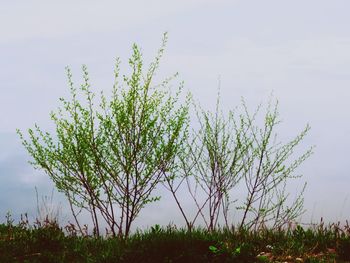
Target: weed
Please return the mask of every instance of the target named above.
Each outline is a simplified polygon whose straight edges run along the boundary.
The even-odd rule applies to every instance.
[[[0,262],[152,262],[262,262],[307,262],[311,263],[332,262],[349,262],[350,240],[348,226],[340,227],[339,223],[326,226],[322,223],[316,227],[306,228],[299,225],[291,229],[266,229],[259,231],[251,231],[247,229],[236,228],[226,229],[216,229],[209,231],[205,228],[195,228],[190,230],[170,225],[166,227],[155,225],[144,231],[139,230],[132,234],[126,239],[115,237],[95,237],[78,235],[74,231],[66,232],[54,221],[48,221],[44,224],[30,223],[26,215],[23,215],[21,221],[16,225],[9,212],[4,223],[0,225]],[[72,224],[70,228],[75,229]]]

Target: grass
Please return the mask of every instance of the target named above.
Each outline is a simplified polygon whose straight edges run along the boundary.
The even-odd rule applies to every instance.
[[[190,231],[171,225],[164,227],[157,225],[145,231],[138,231],[130,236],[126,241],[116,238],[99,238],[91,236],[80,236],[73,232],[69,233],[60,227],[56,222],[48,220],[44,222],[37,221],[30,225],[25,215],[16,226],[8,217],[6,223],[0,224],[0,262],[170,262],[280,262],[350,262],[350,228],[348,224],[342,227],[338,224],[333,224],[326,226],[321,222],[319,225],[308,228],[304,228],[299,225],[295,226],[288,226],[283,229],[274,230],[268,229],[261,229],[255,232],[242,229],[220,229],[210,232],[200,227]]]

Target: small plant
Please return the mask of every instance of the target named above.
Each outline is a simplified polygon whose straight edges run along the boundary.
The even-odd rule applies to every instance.
[[[259,262],[267,263],[271,261],[270,260],[268,256],[266,255],[258,255],[257,258]]]
[[[161,232],[161,228],[159,224],[157,224],[151,227],[151,231],[153,234],[160,233]]]
[[[263,124],[259,125],[257,120],[260,107],[251,115],[243,99],[242,102],[243,113],[238,115],[232,110],[226,117],[220,109],[220,94],[218,94],[215,114],[201,109],[197,111],[197,119],[199,123],[199,128],[190,134],[183,152],[179,155],[176,176],[165,174],[166,181],[165,186],[171,193],[184,219],[189,230],[193,227],[197,219],[201,218],[210,232],[218,226],[220,218],[224,220],[224,225],[228,228],[232,223],[229,216],[230,206],[236,201],[242,202],[235,208],[242,211],[239,228],[258,231],[269,225],[276,229],[280,228],[294,220],[304,212],[303,205],[303,195],[306,185],[305,184],[295,199],[289,202],[289,195],[286,191],[287,182],[300,176],[293,173],[312,153],[313,147],[308,148],[305,152],[294,160],[290,160],[296,147],[305,137],[310,129],[308,125],[296,137],[285,144],[277,141],[277,136],[274,132],[279,123],[278,104],[272,105],[270,100],[263,118]],[[184,208],[177,193],[181,186],[186,187],[196,209],[192,219]],[[242,198],[235,196],[234,189],[240,186],[246,188],[246,195]]]
[[[6,214],[6,224],[8,227],[12,227],[14,222],[13,218],[12,220],[12,215],[10,211],[9,210]]]
[[[162,44],[155,59],[145,73],[143,69],[144,65],[140,49],[135,43],[129,63],[131,70],[130,76],[124,75],[119,84],[119,59],[115,67],[115,81],[110,101],[102,93],[100,107],[96,109],[94,99],[95,95],[90,88],[89,75],[86,66],[82,66],[84,82],[78,90],[73,83],[71,71],[67,67],[68,82],[72,96],[71,100],[60,99],[64,106],[50,115],[56,126],[55,136],[43,131],[36,124],[34,129],[28,129],[29,140],[25,139],[21,131],[17,130],[24,146],[32,158],[34,167],[45,171],[50,177],[59,191],[64,193],[67,198],[78,230],[83,233],[78,217],[81,211],[85,210],[90,214],[94,234],[100,237],[102,220],[106,223],[108,233],[127,239],[133,222],[143,208],[149,203],[158,201],[161,197],[152,195],[154,190],[163,179],[164,173],[173,169],[174,160],[182,150],[182,146],[187,134],[189,94],[184,104],[177,102],[184,86],[180,85],[174,97],[166,87],[175,76],[167,79],[157,86],[153,85],[153,77],[163,54],[167,39],[165,33]],[[84,103],[78,100],[79,96],[85,97]]]
[[[232,203],[230,191],[237,186],[242,176],[243,162],[243,157],[248,148],[247,141],[241,141],[236,139],[241,137],[244,132],[244,127],[238,127],[234,119],[234,115],[231,111],[228,118],[224,118],[223,114],[220,110],[220,94],[218,94],[216,106],[216,112],[213,114],[202,109],[196,109],[197,117],[200,127],[198,130],[194,130],[186,145],[184,154],[180,155],[180,169],[179,173],[181,173],[179,184],[174,188],[174,181],[168,180],[168,188],[172,193],[185,219],[187,225],[189,229],[193,226],[198,217],[202,218],[208,230],[212,231],[219,225],[219,219],[222,213],[227,228],[230,222],[228,217],[229,207]],[[192,221],[190,221],[183,211],[181,206],[177,198],[175,189],[177,190],[183,182],[185,182],[189,193],[193,201],[197,211]],[[200,190],[205,197],[201,200],[197,195]]]
[[[287,180],[298,178],[302,176],[293,174],[297,168],[312,154],[313,147],[311,147],[293,161],[289,159],[292,155],[296,146],[304,139],[310,129],[308,124],[296,137],[285,144],[277,141],[277,136],[274,131],[279,123],[278,104],[273,105],[269,102],[264,118],[264,124],[260,127],[254,123],[258,109],[253,115],[250,115],[244,102],[243,103],[244,110],[246,114],[245,122],[247,126],[247,133],[243,133],[242,141],[250,141],[249,151],[245,152],[243,174],[244,182],[248,193],[243,205],[237,208],[243,211],[240,227],[257,230],[266,226],[269,222],[273,228],[280,228],[287,223],[294,220],[304,212],[303,205],[303,194],[306,184],[290,205],[287,201],[289,195],[286,191]]]
[[[238,247],[234,249],[233,254],[235,256],[239,256],[241,253],[241,248],[239,245]]]
[[[215,254],[219,254],[220,252],[220,251],[216,246],[210,245],[209,248],[210,251]]]
[[[50,196],[42,196],[41,200],[39,201],[38,191],[36,187],[35,188],[36,193],[37,209],[36,223],[37,225],[58,224],[59,222],[59,216],[61,207],[54,204],[53,200],[54,194],[54,189],[52,189],[51,194]]]

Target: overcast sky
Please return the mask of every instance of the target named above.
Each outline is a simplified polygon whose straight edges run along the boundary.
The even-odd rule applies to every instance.
[[[350,175],[349,171],[350,127],[350,27],[350,1],[295,0],[291,1],[180,0],[174,1],[155,0],[141,1],[12,1],[1,1],[0,9],[0,221],[4,220],[6,212],[10,210],[15,215],[28,211],[31,216],[35,216],[35,185],[43,196],[51,192],[52,186],[47,176],[31,167],[27,162],[30,158],[23,148],[15,132],[16,128],[25,130],[37,123],[44,129],[53,129],[48,113],[59,106],[58,98],[69,96],[64,66],[70,66],[77,84],[81,79],[81,65],[86,64],[89,70],[92,87],[97,90],[110,90],[113,83],[113,70],[115,58],[120,56],[123,69],[131,52],[131,46],[135,41],[141,48],[148,65],[161,43],[162,34],[167,31],[169,35],[169,41],[159,71],[159,76],[168,76],[176,71],[180,73],[179,79],[184,81],[186,90],[192,92],[197,101],[211,108],[214,104],[220,75],[223,109],[231,109],[237,106],[242,95],[251,106],[266,101],[271,91],[279,101],[281,118],[280,139],[293,138],[308,122],[312,129],[300,147],[305,150],[312,145],[316,145],[315,154],[297,170],[308,184],[305,195],[305,207],[308,211],[301,219],[306,222],[316,221],[322,216],[329,221],[350,219]],[[152,222],[166,223],[171,221],[182,222],[175,209],[168,210],[175,204],[171,199],[166,198],[157,206],[152,206],[142,214],[143,225]],[[57,196],[57,202],[65,200],[61,196]]]

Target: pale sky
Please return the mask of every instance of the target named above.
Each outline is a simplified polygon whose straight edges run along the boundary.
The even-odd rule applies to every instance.
[[[128,1],[13,1],[1,1],[0,8],[0,221],[5,220],[5,213],[10,210],[17,218],[20,213],[28,212],[32,217],[36,216],[35,185],[43,196],[49,194],[53,186],[46,175],[33,169],[27,162],[30,158],[15,132],[16,128],[23,130],[33,127],[35,122],[44,129],[52,129],[49,112],[59,106],[58,97],[69,97],[69,90],[66,83],[65,66],[70,66],[77,84],[81,79],[81,65],[86,64],[89,70],[92,87],[97,90],[110,90],[113,83],[113,70],[115,58],[120,56],[123,70],[127,67],[127,59],[131,52],[131,45],[135,42],[140,46],[147,65],[155,54],[161,42],[162,34],[167,31],[169,35],[169,41],[158,72],[160,78],[179,72],[179,79],[184,81],[186,90],[192,92],[197,101],[211,108],[215,103],[219,75],[221,80],[222,105],[226,111],[238,106],[241,96],[254,108],[258,103],[266,101],[272,91],[280,103],[280,114],[283,121],[279,130],[281,139],[289,139],[296,135],[308,122],[311,127],[310,133],[300,146],[301,151],[315,144],[315,154],[301,166],[298,172],[308,184],[305,195],[305,206],[307,213],[300,219],[305,222],[316,221],[322,216],[329,221],[350,219],[350,175],[349,171],[350,127],[350,27],[350,2],[345,0],[245,1],[226,0]],[[183,222],[179,214],[170,198],[165,197],[160,203],[149,207],[142,214],[139,224]],[[65,207],[64,198],[57,194],[57,200]],[[69,213],[63,208],[63,217],[70,217]]]

